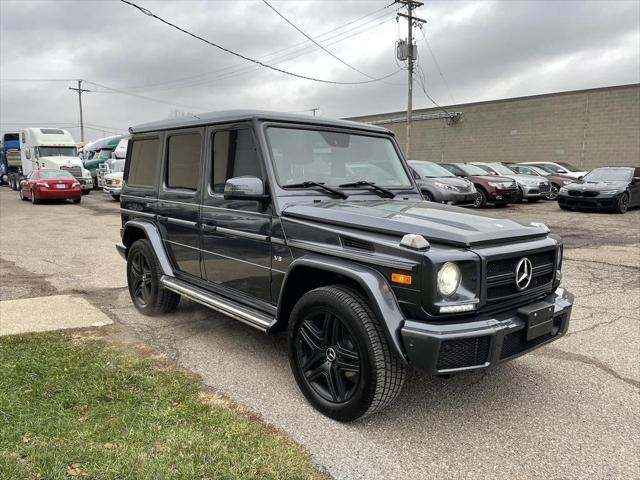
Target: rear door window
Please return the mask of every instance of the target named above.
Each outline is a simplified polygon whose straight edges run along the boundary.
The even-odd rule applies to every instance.
[[[180,189],[197,190],[199,185],[200,171],[201,146],[202,140],[201,133],[188,133],[190,134],[173,135],[168,138],[167,171],[166,184],[168,188]]]
[[[140,186],[154,186],[156,182],[156,176],[159,157],[159,147],[160,143],[158,138],[151,138],[147,139],[138,139],[133,141],[131,149],[131,158],[128,172],[127,183],[131,185]]]

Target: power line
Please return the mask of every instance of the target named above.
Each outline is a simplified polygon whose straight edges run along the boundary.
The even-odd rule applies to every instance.
[[[370,79],[375,79],[372,76],[364,72],[348,63],[339,57],[319,43],[313,38],[306,33],[286,17],[274,7],[266,0],[261,1],[266,5],[285,21],[306,38],[330,56],[349,68],[357,72]]]
[[[316,41],[322,38],[322,42],[327,42],[337,37],[343,36],[350,32],[357,31],[351,35],[346,36],[328,44],[332,45],[350,38],[354,37],[390,21],[393,17],[389,18],[384,21],[362,30],[356,31],[367,25],[387,16],[391,15],[395,12],[386,12],[381,15],[378,15],[381,11],[386,10],[391,5],[387,5],[370,13],[357,18],[326,31],[316,36]],[[167,85],[176,85],[176,87],[171,86],[162,89],[167,89],[178,88],[178,84],[195,80],[199,84],[210,81],[202,78],[212,74],[219,74],[225,71],[234,70],[247,70],[245,69],[253,70],[261,67],[258,66],[248,66],[243,62],[219,69],[170,81],[141,85],[125,87],[119,87],[124,90],[156,89],[154,87],[161,87]],[[258,57],[258,59],[263,60],[270,57],[281,58],[276,63],[281,63],[286,60],[296,58],[302,55],[311,48],[316,48],[312,45],[307,45],[307,40],[295,44]],[[347,30],[325,37],[330,34],[369,17],[374,17]],[[283,54],[291,49],[293,52]]]
[[[424,71],[420,65],[418,65],[418,74],[417,79],[422,91],[429,100],[438,108],[451,117],[455,116],[440,105],[431,97],[427,91],[425,86],[426,82],[425,75]]]
[[[106,85],[101,84],[87,80],[85,80],[86,83],[97,86],[116,93],[119,93],[154,102],[172,106],[178,106],[178,107],[198,110],[202,109],[199,107],[173,102],[169,102],[155,98],[141,95],[123,90],[106,86]]]
[[[282,69],[253,58],[251,58],[222,46],[208,40],[176,25],[156,15],[151,11],[128,0],[120,0],[121,2],[129,5],[137,9],[144,14],[156,19],[165,24],[177,30],[214,47],[218,49],[253,63],[272,70],[281,73],[301,79],[323,83],[341,85],[358,85],[370,83],[386,79],[399,72],[399,70],[382,77],[365,81],[349,82],[343,82],[317,78],[304,75]]]
[[[431,56],[438,71],[440,76],[441,77],[450,96],[454,104],[457,103],[452,93],[448,83],[437,60],[435,55],[426,36],[426,35],[422,29],[420,29],[423,39],[427,46]]]

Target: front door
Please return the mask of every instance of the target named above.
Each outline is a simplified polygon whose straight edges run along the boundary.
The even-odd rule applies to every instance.
[[[201,215],[203,267],[207,280],[216,284],[231,295],[246,295],[271,303],[270,287],[271,277],[271,252],[270,237],[272,210],[270,202],[224,199],[224,186],[227,179],[242,176],[255,176],[266,182],[264,170],[253,132],[249,124],[209,127],[207,134],[208,145],[206,157],[207,165],[203,190],[203,205]]]
[[[157,219],[160,224],[166,249],[169,253],[177,272],[197,277],[202,277],[201,267],[199,222],[201,195],[202,158],[204,129],[203,128],[167,132],[164,143],[164,167],[158,195],[158,215]]]

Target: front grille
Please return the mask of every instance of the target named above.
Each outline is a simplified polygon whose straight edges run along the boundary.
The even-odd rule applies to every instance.
[[[108,185],[109,186],[114,184],[114,180],[112,179],[106,179],[106,185]]]
[[[63,170],[67,171],[76,178],[81,178],[82,176],[82,171],[81,167],[77,166],[61,166],[60,169]]]
[[[569,196],[572,196],[577,197],[582,196],[582,192],[578,190],[569,190]]]
[[[507,300],[518,295],[524,295],[529,292],[545,286],[549,284],[553,281],[556,249],[549,249],[543,251],[527,254],[487,261],[486,290],[486,294],[487,302],[490,303]],[[518,263],[524,257],[528,258],[533,266],[531,283],[523,290],[519,290],[516,285],[516,277],[515,270]]]
[[[583,191],[583,196],[586,197],[590,198],[597,197],[599,193],[600,192],[594,191]]]
[[[437,364],[437,370],[443,370],[477,366],[481,366],[487,362],[489,352],[490,336],[484,336],[482,337],[474,337],[462,339],[448,340],[444,341],[441,345]]]
[[[373,251],[373,245],[369,242],[355,238],[342,236],[341,241],[344,248],[346,248],[367,251]]]

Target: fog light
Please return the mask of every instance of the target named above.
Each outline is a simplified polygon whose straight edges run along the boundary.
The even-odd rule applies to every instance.
[[[440,306],[440,313],[455,313],[471,311],[476,308],[476,304],[461,304],[463,305],[458,305]]]
[[[453,295],[456,291],[460,283],[461,275],[459,267],[455,263],[447,262],[439,269],[437,276],[437,287],[440,294],[446,297]]]

